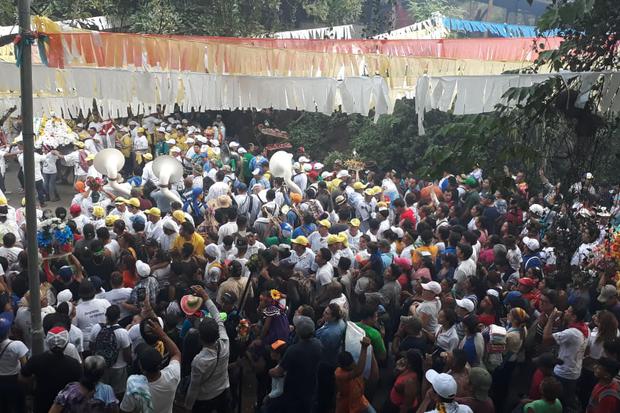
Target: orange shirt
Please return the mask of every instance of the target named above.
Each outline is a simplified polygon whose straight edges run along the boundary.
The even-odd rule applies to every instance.
[[[439,248],[435,245],[425,246],[424,245],[412,250],[412,263],[415,265],[421,262],[422,258],[420,253],[425,252],[430,253],[433,264],[436,262],[436,258],[439,252]]]
[[[336,409],[336,413],[358,413],[367,408],[369,404],[368,400],[364,396],[364,383],[363,376],[352,377],[354,372],[345,370],[339,367],[335,371],[335,379],[337,388]]]
[[[134,288],[136,283],[137,279],[136,275],[129,271],[125,269],[122,273],[123,283],[123,287],[128,288]]]

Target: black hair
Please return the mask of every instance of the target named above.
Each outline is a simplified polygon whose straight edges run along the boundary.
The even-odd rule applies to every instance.
[[[3,243],[6,248],[8,248],[13,247],[16,241],[16,236],[11,232],[7,232],[3,237]]]
[[[348,271],[350,268],[352,263],[350,258],[343,256],[341,256],[338,263],[338,269],[342,270],[343,271]]]
[[[447,307],[442,309],[443,313],[444,313],[444,317],[449,325],[452,326],[457,323],[458,317],[454,309],[449,307]]]
[[[327,262],[331,261],[332,255],[331,251],[327,248],[321,248],[319,252],[319,253],[323,259]]]
[[[313,307],[309,305],[303,304],[296,310],[302,315],[310,318],[315,321],[315,312]]]
[[[105,359],[101,356],[89,356],[84,360],[83,367],[83,374],[80,382],[84,387],[90,391],[94,391],[97,384],[101,379],[105,371],[106,365]]]
[[[198,328],[200,337],[204,344],[210,345],[216,342],[220,338],[219,329],[218,323],[214,319],[210,318],[204,318],[201,322]]]
[[[95,297],[96,293],[95,289],[92,283],[87,278],[80,283],[78,290],[78,294],[81,299],[85,301],[91,300]]]
[[[103,241],[108,241],[106,240],[110,239],[110,235],[109,231],[107,227],[101,227],[96,230],[96,232],[97,238]]]
[[[361,320],[363,320],[368,319],[372,317],[377,313],[378,309],[377,310],[377,305],[369,304],[368,303],[363,306],[362,307],[360,311],[360,316]]]
[[[464,243],[459,243],[457,246],[461,251],[465,260],[469,259],[472,255],[473,254],[473,250],[472,246]]]
[[[106,314],[105,312],[107,322],[109,323],[116,323],[120,318],[120,309],[118,305],[113,304],[106,309]]]
[[[350,368],[355,362],[355,360],[350,352],[346,351],[342,351],[344,352],[339,353],[337,362],[339,367],[342,368]]]

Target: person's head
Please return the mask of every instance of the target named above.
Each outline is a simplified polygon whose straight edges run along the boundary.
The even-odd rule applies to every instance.
[[[123,280],[122,273],[118,271],[115,271],[110,274],[110,284],[113,290],[114,289],[122,288],[123,284]]]
[[[316,263],[320,266],[324,265],[330,261],[332,257],[332,255],[331,251],[327,248],[321,248],[317,254],[316,255],[315,259]]]
[[[467,335],[474,335],[480,332],[479,324],[479,321],[477,316],[473,314],[471,314],[463,319],[462,322],[465,329]]]
[[[492,377],[490,373],[484,368],[478,367],[472,367],[469,372],[469,381],[468,386],[471,393],[476,400],[484,401],[488,400],[488,393],[491,387],[492,383]]]
[[[372,325],[376,324],[378,317],[378,309],[376,304],[370,303],[366,303],[361,309],[360,314],[361,320],[367,324],[371,324]]]
[[[529,317],[526,311],[518,307],[514,307],[516,308],[512,308],[508,314],[508,320],[513,327],[521,327],[525,325]]]
[[[569,323],[579,322],[583,322],[587,315],[587,307],[581,303],[577,303],[570,306],[564,313],[564,320]]]
[[[288,346],[287,345],[285,341],[281,340],[276,340],[270,347],[270,356],[272,360],[276,363],[278,363],[282,358]]]
[[[540,384],[540,392],[543,399],[549,402],[554,402],[562,393],[562,386],[560,382],[556,378],[551,376],[552,377],[547,377],[542,380]]]
[[[472,246],[465,243],[459,243],[456,248],[456,254],[458,259],[462,261],[466,260],[470,258],[473,252]]]
[[[601,381],[607,383],[612,381],[617,375],[620,369],[620,364],[617,360],[607,357],[602,357],[598,359],[595,365],[594,370],[595,377]]]
[[[342,351],[344,352],[339,353],[337,362],[339,367],[344,370],[351,371],[355,368],[356,364],[355,360],[350,352],[346,351]]]
[[[82,233],[85,239],[90,240],[94,239],[96,234],[95,232],[95,228],[93,224],[88,223],[84,225]]]
[[[550,289],[545,289],[540,293],[539,303],[539,307],[541,312],[548,314],[550,314],[556,306],[558,297],[556,290]]]
[[[434,402],[451,403],[456,395],[457,391],[457,384],[455,380],[451,375],[444,373],[440,373],[430,368],[424,375],[432,387],[431,397],[436,401]]]
[[[339,305],[335,303],[330,303],[325,309],[323,313],[323,317],[326,323],[327,322],[335,322],[341,319],[342,319],[342,311]]]
[[[602,310],[596,314],[593,318],[593,320],[598,328],[598,332],[596,342],[600,344],[606,341],[610,341],[616,338],[618,333],[618,323],[617,319],[614,314],[610,311],[606,310]]]
[[[95,297],[96,293],[95,287],[93,286],[92,282],[88,279],[84,279],[80,284],[78,290],[78,292],[79,298],[83,300],[83,301],[87,301],[91,300]]]
[[[4,247],[9,248],[13,247],[15,245],[16,241],[16,236],[11,232],[7,232],[3,237],[3,243]]]
[[[458,317],[454,309],[450,308],[451,307],[446,307],[441,310],[438,314],[438,323],[442,325],[445,328],[450,328],[456,324]]]
[[[203,345],[210,346],[214,345],[220,337],[219,332],[219,327],[217,323],[214,319],[207,317],[202,320],[198,328],[199,334]]]
[[[314,335],[315,327],[314,321],[310,318],[306,316],[299,316],[294,319],[295,332],[300,339],[305,340],[310,339]]]
[[[563,365],[563,360],[559,359],[551,352],[547,352],[542,354],[539,356],[533,359],[534,365],[542,372],[545,377],[551,376],[553,375],[553,371],[556,365]]]
[[[46,335],[45,341],[49,350],[53,353],[59,355],[63,353],[69,342],[69,332],[64,326],[58,325],[49,330]]]
[[[120,318],[120,309],[118,305],[110,305],[106,310],[106,321],[108,325],[113,325],[117,323]]]
[[[187,239],[192,237],[195,231],[195,227],[194,226],[191,222],[187,221],[184,221],[180,226],[179,234],[185,238]]]
[[[468,360],[466,351],[462,349],[453,349],[452,356],[452,369],[455,371],[460,372],[464,371]]]
[[[101,379],[105,371],[106,367],[106,361],[102,356],[98,355],[94,355],[86,358],[83,363],[83,375],[79,382],[89,391],[94,391],[96,386]]]

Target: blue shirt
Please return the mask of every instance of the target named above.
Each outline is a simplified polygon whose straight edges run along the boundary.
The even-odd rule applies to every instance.
[[[332,366],[337,366],[337,358],[342,345],[345,332],[345,323],[341,318],[339,321],[326,323],[315,332],[315,336],[319,339],[323,347],[323,360]]]
[[[299,227],[298,227],[293,231],[292,238],[295,238],[299,236],[303,236],[307,237],[313,232],[317,230],[317,226],[314,224],[304,224]]]

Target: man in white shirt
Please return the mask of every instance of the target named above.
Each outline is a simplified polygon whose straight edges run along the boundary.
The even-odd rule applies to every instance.
[[[475,276],[476,272],[476,264],[472,258],[473,249],[469,244],[459,243],[457,246],[456,251],[459,262],[454,274],[454,279],[456,282],[454,288],[458,296],[462,296],[464,292],[464,284],[467,279]]]
[[[181,378],[180,369],[181,352],[173,341],[167,336],[158,323],[149,322],[150,329],[159,339],[164,344],[164,348],[170,359],[170,361],[167,367],[160,369],[162,362],[162,358],[159,352],[150,346],[138,354],[139,365],[142,373],[147,379],[152,402],[153,413],[172,413],[176,391]],[[141,406],[139,402],[131,392],[126,392],[120,405],[120,409],[127,412],[135,411]],[[133,375],[129,380],[139,380],[141,375]]]
[[[106,311],[110,304],[106,299],[95,298],[96,290],[90,281],[84,279],[79,287],[79,296],[82,301],[76,306],[76,316],[73,322],[84,332],[84,347],[88,349],[90,346],[91,331],[94,325],[101,323],[105,323],[106,319],[105,315]]]
[[[95,178],[101,178],[104,176],[95,168],[94,164],[95,154],[91,153],[86,157],[86,161],[88,165],[87,176],[88,179],[90,177]]]
[[[554,308],[548,319],[543,331],[543,344],[550,346],[555,344],[559,345],[558,358],[562,360],[563,364],[555,366],[553,372],[555,377],[562,383],[563,393],[560,399],[563,407],[569,411],[578,411],[578,401],[576,397],[577,391],[577,382],[581,374],[583,361],[585,352],[588,342],[589,331],[587,326],[584,322],[587,315],[587,308],[581,304],[571,306],[563,313]],[[561,318],[567,329],[553,333],[554,326]]]
[[[215,176],[216,182],[210,187],[208,193],[206,197],[206,202],[217,199],[220,195],[227,195],[230,191],[229,184],[224,182],[224,178],[227,176],[223,170],[218,170]]]
[[[312,251],[316,253],[322,248],[327,248],[327,238],[329,234],[329,230],[331,227],[331,223],[326,219],[317,222],[317,230],[313,232],[308,236],[308,240],[310,243],[310,247]]]
[[[153,157],[151,153],[147,153],[142,156],[147,161],[143,168],[142,179],[143,184],[150,182],[157,186],[159,185],[159,178],[154,174],[153,169],[153,160],[152,162]]]
[[[123,281],[122,276],[118,271],[111,274],[110,282],[112,289],[103,293],[99,297],[108,301],[112,305],[117,305],[120,310],[120,320],[123,321],[129,321],[133,314],[125,308],[122,304],[128,301],[132,290],[133,289],[123,287]],[[123,319],[128,318],[127,320]]]
[[[238,226],[236,222],[237,216],[236,211],[231,209],[227,214],[228,218],[228,222],[220,226],[218,233],[218,244],[222,243],[225,236],[234,234],[238,232]]]
[[[66,155],[58,154],[59,157],[64,161],[67,166],[74,166],[74,177],[76,181],[80,180],[85,182],[88,172],[88,165],[86,161],[86,157],[88,156],[88,152],[84,149],[85,147],[84,143],[80,141],[74,142],[75,150]]]
[[[247,245],[247,251],[243,258],[248,259],[253,255],[257,254],[261,251],[266,249],[266,246],[261,242],[256,239],[256,234],[250,231],[248,231],[246,235]]]
[[[38,199],[41,206],[45,206],[46,196],[45,187],[41,167],[41,163],[45,161],[46,157],[45,156],[35,152],[34,155],[34,170],[35,184],[38,195]],[[19,142],[18,147],[21,152],[18,156],[18,161],[23,174],[24,168],[24,161],[23,146],[23,142]]]
[[[60,200],[56,186],[56,181],[57,167],[56,163],[59,157],[54,151],[48,150],[45,154],[45,159],[42,165],[42,172],[43,174],[45,191],[50,199],[50,201],[55,202]],[[53,195],[53,199],[51,198]]]
[[[134,139],[133,147],[133,151],[137,154],[144,155],[149,150],[148,140],[145,134],[144,128],[137,128],[137,135]]]
[[[89,126],[88,132],[89,136],[84,140],[84,147],[88,152],[92,154],[96,154],[99,150],[99,146],[98,142],[99,138],[97,135],[97,126],[92,122]]]
[[[315,254],[309,247],[309,242],[307,238],[303,236],[299,236],[291,241],[291,251],[290,262],[295,264],[294,270],[298,271],[307,276],[310,272],[315,262]]]
[[[18,234],[15,234],[11,232],[7,232],[3,237],[3,245],[0,249],[0,256],[6,258],[9,264],[9,268],[14,264],[18,262],[18,255],[23,249],[19,247],[15,246]]]
[[[148,220],[145,227],[145,231],[146,239],[153,239],[159,242],[160,238],[164,235],[163,224],[161,217],[161,210],[155,207],[154,207],[144,211],[147,216]]]
[[[457,384],[455,379],[450,375],[446,373],[440,373],[430,368],[425,375],[426,380],[433,386],[426,393],[424,398],[417,411],[431,413],[447,412],[454,413],[474,413],[468,405],[460,404],[454,400],[457,392]],[[437,406],[440,402],[442,407],[431,410],[427,410],[428,406],[433,403]]]
[[[316,253],[315,261],[318,266],[315,277],[316,285],[317,295],[328,285],[332,282],[334,274],[334,270],[330,262],[332,255],[328,248],[322,248]]]

